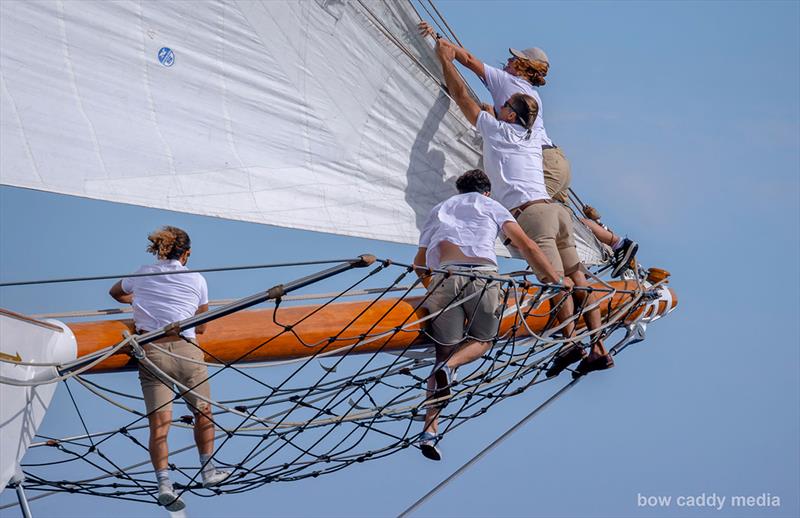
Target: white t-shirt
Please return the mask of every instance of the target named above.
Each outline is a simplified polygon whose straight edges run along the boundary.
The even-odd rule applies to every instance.
[[[169,324],[194,316],[199,306],[208,303],[208,292],[206,280],[198,273],[185,273],[128,278],[122,280],[122,291],[133,294],[133,314],[137,329],[145,331],[152,331],[160,329]],[[150,273],[188,270],[177,260],[159,260],[155,264],[145,265],[139,268],[136,273]],[[195,338],[195,331],[193,327],[182,332],[183,337]]]
[[[520,93],[532,96],[537,102],[539,107],[538,114],[534,122],[533,130],[541,134],[542,145],[552,146],[552,142],[549,138],[546,132],[543,121],[543,111],[542,102],[537,90],[526,80],[508,73],[506,71],[484,64],[484,83],[492,96],[495,111],[499,114],[500,110],[507,100],[515,94]]]
[[[541,136],[535,131],[531,133],[530,138],[526,138],[527,131],[519,125],[499,121],[486,112],[480,111],[475,125],[483,138],[483,151],[484,171],[491,180],[493,198],[509,210],[531,201],[550,198],[546,189],[543,171]]]
[[[419,247],[427,247],[426,258],[427,267],[438,268],[441,262],[438,244],[445,240],[457,246],[465,256],[487,259],[496,265],[495,241],[503,224],[509,221],[515,221],[510,212],[494,200],[480,193],[467,193],[455,195],[440,203],[431,210],[421,233]]]

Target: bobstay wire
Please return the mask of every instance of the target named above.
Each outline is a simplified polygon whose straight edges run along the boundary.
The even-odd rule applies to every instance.
[[[417,312],[436,287],[418,296],[404,321],[388,330],[376,331],[388,314],[422,287],[413,265],[362,256],[323,271],[234,302],[176,324],[182,330],[265,302],[272,305],[272,321],[280,330],[233,361],[223,362],[203,348],[213,393],[220,387],[237,387],[234,399],[205,399],[211,405],[216,434],[213,462],[234,473],[220,486],[203,489],[193,443],[170,451],[170,468],[176,491],[202,497],[251,491],[269,483],[293,481],[337,472],[351,465],[383,458],[416,445],[426,408],[442,404],[438,441],[501,402],[535,388],[545,394],[545,371],[561,347],[572,342],[586,347],[596,333],[608,338],[616,329],[626,330],[625,336],[611,350],[615,354],[639,339],[635,325],[650,312],[641,310],[657,298],[657,284],[646,282],[644,269],[627,274],[635,289],[616,289],[593,274],[595,301],[578,305],[570,321],[578,324],[584,312],[596,307],[605,309],[602,326],[592,332],[580,327],[571,338],[556,337],[556,332],[568,323],[555,320],[564,287],[533,282],[529,271],[498,275],[454,270],[426,270],[445,274],[487,279],[486,287],[471,296],[483,297],[490,285],[500,284],[506,318],[511,318],[511,326],[494,337],[493,346],[482,358],[460,368],[461,375],[448,398],[428,399],[425,385],[434,361],[434,342],[423,326],[464,302],[459,291],[443,309],[419,318]],[[82,373],[127,345],[145,369],[177,385],[173,402],[186,405],[180,394],[196,388],[181,385],[149,361],[140,346],[165,336],[166,329],[139,335],[127,335],[118,344],[59,367],[59,376],[51,382],[63,380],[82,432],[64,437],[37,434],[22,465],[27,491],[40,492],[29,500],[60,493],[82,494],[156,504],[157,486],[147,456],[148,421],[141,395],[108,386]],[[348,323],[327,339],[311,341],[298,332],[298,326],[332,304],[356,293],[367,303]],[[366,268],[366,272],[345,280],[346,288],[335,292],[297,321],[283,322],[286,294],[329,278],[352,274]],[[248,365],[240,361],[288,333],[312,352],[307,357]],[[354,332],[350,327],[380,302],[390,302],[366,332]],[[415,333],[420,336],[403,350],[383,351],[387,341],[403,333]],[[107,404],[109,412],[88,412],[74,395],[78,388],[98,404]],[[534,311],[547,317],[546,330],[537,334],[525,320]],[[120,453],[140,452],[145,459],[132,464],[118,460]],[[191,414],[175,417],[173,427],[191,429]],[[123,425],[108,427],[111,411],[127,416]],[[626,301],[612,308],[611,299],[624,294]],[[379,344],[373,352],[361,353],[362,346]],[[365,288],[369,282],[380,282],[381,289]]]

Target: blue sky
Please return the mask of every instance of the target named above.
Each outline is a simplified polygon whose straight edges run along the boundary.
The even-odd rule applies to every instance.
[[[548,84],[541,89],[547,131],[572,162],[574,189],[604,214],[604,222],[640,241],[642,263],[669,269],[681,304],[674,314],[650,328],[648,340],[624,353],[613,371],[592,376],[420,509],[417,516],[647,516],[800,516],[800,354],[798,253],[800,245],[800,3],[791,2],[443,2],[437,4],[468,49],[492,65],[506,59],[508,47],[542,46],[552,59]],[[194,241],[193,266],[202,267],[352,256],[364,252],[409,261],[414,247],[288,230],[4,188],[0,188],[0,277],[4,280],[126,272],[151,259],[144,252],[144,236],[157,225],[172,224],[188,229]],[[444,462],[433,464],[412,450],[313,480],[269,486],[252,493],[201,500],[189,498],[190,516],[395,516],[528,412],[539,398],[532,393],[500,405],[447,437]],[[108,282],[33,288],[1,288],[0,306],[27,313],[114,306],[106,294]],[[160,516],[157,507],[59,495],[33,503],[34,516]],[[730,496],[769,493],[781,498],[781,507],[754,509],[724,507],[721,511],[680,507],[650,508],[637,506],[637,496],[690,496],[706,493]],[[211,298],[242,296],[277,282],[272,272],[209,275]],[[62,390],[50,427],[70,417]],[[13,497],[8,491],[0,497],[3,504]]]

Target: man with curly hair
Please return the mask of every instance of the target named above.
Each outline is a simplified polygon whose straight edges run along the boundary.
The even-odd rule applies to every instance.
[[[230,472],[217,469],[211,459],[214,448],[214,425],[209,403],[210,390],[203,352],[195,340],[195,333],[202,334],[206,325],[201,325],[182,331],[180,335],[168,336],[143,347],[147,358],[157,369],[139,363],[139,374],[150,428],[149,453],[155,470],[159,488],[158,502],[172,512],[182,510],[186,504],[176,495],[168,473],[168,450],[167,437],[172,419],[172,401],[178,393],[194,414],[194,438],[199,451],[203,486],[209,487],[219,484],[229,476]],[[187,233],[176,227],[166,226],[148,235],[148,251],[157,257],[156,263],[142,266],[136,273],[153,275],[129,277],[115,283],[108,293],[118,302],[132,305],[135,327],[139,334],[158,330],[208,310],[208,291],[205,279],[198,273],[184,273],[191,253],[191,242]],[[173,380],[179,384],[176,389]]]

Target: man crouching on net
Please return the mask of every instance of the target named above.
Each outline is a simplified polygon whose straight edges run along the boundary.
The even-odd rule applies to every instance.
[[[144,346],[146,357],[161,373],[140,362],[139,373],[150,428],[149,451],[159,485],[158,502],[171,512],[183,510],[185,503],[176,495],[168,473],[168,450],[167,437],[172,418],[172,401],[177,393],[181,395],[194,414],[194,438],[199,451],[203,486],[209,487],[219,484],[229,476],[230,472],[216,469],[211,459],[214,447],[214,427],[209,404],[210,392],[207,367],[203,364],[204,354],[195,341],[195,332],[202,334],[206,325],[200,325],[195,328],[185,330],[179,335],[163,338]],[[191,253],[191,243],[187,232],[175,227],[166,226],[148,236],[150,244],[146,250],[159,258],[156,264],[142,266],[136,273],[149,273],[157,275],[126,278],[118,282],[110,289],[109,294],[120,303],[132,304],[135,325],[138,334],[154,331],[208,310],[208,297],[206,280],[198,273],[182,273]],[[174,389],[173,380],[187,388]]]
[[[479,358],[489,350],[498,331],[502,311],[501,282],[490,278],[497,275],[497,261],[494,244],[501,229],[536,272],[543,272],[539,279],[546,283],[561,284],[571,290],[573,282],[558,275],[538,245],[528,237],[508,210],[489,197],[491,192],[491,182],[483,171],[477,169],[461,174],[456,183],[458,193],[433,208],[423,228],[414,264],[423,283],[431,292],[423,305],[432,314],[441,311],[430,320],[429,331],[436,344],[436,362],[432,373],[428,380],[428,397],[436,399],[448,398],[456,369]],[[445,400],[427,407],[424,429],[420,437],[420,447],[424,456],[433,460],[441,460],[441,452],[436,446],[439,414]],[[430,276],[425,268],[451,270],[451,275],[436,273]],[[481,276],[472,279],[471,274]]]

